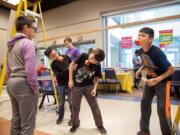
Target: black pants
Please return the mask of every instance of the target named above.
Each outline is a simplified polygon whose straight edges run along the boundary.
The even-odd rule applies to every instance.
[[[141,103],[141,112],[140,127],[141,131],[149,133],[149,125],[151,113],[151,105],[154,95],[158,96],[157,97],[157,110],[159,118],[161,130],[162,131],[162,135],[172,135],[172,126],[170,112],[170,82],[168,81],[169,82],[159,83],[152,87],[150,87],[146,85],[144,89],[143,95]]]
[[[178,86],[174,86],[174,96],[180,97],[180,87]]]

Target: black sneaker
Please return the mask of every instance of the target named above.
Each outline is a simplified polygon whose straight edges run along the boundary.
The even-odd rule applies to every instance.
[[[75,125],[70,128],[70,132],[75,132],[79,126],[79,124],[77,125]]]
[[[101,134],[106,134],[106,128],[105,130],[104,126],[99,126],[98,129],[99,130]]]
[[[144,131],[140,131],[136,133],[138,134],[136,135],[150,135],[150,133],[142,132]]]
[[[68,123],[68,126],[73,126],[72,121],[72,119],[70,119]],[[78,125],[80,125],[80,120],[78,120]]]
[[[70,119],[68,123],[68,126],[72,126],[72,120]]]
[[[60,124],[63,120],[62,118],[58,118],[56,122],[56,124]]]

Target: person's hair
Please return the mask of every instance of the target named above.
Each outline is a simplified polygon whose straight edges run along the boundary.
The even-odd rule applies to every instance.
[[[148,27],[144,27],[140,29],[139,32],[142,32],[148,34],[150,38],[154,38],[154,30],[152,28]]]
[[[138,48],[136,51],[135,49],[135,54],[139,56],[141,55],[141,52]]]
[[[72,38],[68,37],[67,36],[64,40],[64,42],[68,41],[68,42],[72,43]]]
[[[22,32],[24,26],[27,25],[29,27],[33,26],[31,25],[36,21],[34,19],[28,16],[19,16],[16,20],[15,27],[16,25],[16,31],[18,32]]]
[[[94,58],[99,62],[103,61],[105,57],[105,54],[103,50],[98,48],[96,49],[91,53],[94,53]]]
[[[45,56],[49,57],[49,56],[52,51],[53,49],[54,51],[53,46],[52,48],[51,46],[47,48],[44,53],[45,55]]]
[[[92,53],[94,50],[93,48],[89,48],[88,50],[88,54]]]

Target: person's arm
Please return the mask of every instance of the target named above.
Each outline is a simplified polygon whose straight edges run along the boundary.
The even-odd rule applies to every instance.
[[[6,75],[9,79],[10,77],[11,72],[8,60],[9,58],[8,57],[8,53],[7,51],[7,55],[6,66]],[[3,66],[3,68],[4,68],[4,67]]]
[[[99,77],[95,77],[94,80],[94,87],[92,91],[91,90],[91,94],[93,97],[96,96],[96,92],[97,90]]]
[[[74,85],[73,80],[73,74],[74,70],[73,70],[75,65],[77,64],[75,62],[71,62],[71,64],[69,66],[69,80],[68,85],[70,89],[72,89]]]
[[[145,65],[142,65],[135,74],[136,78],[140,78],[140,75],[144,66]]]
[[[69,80],[68,85],[70,89],[72,89],[74,85],[73,80],[74,67],[78,65],[83,62],[84,57],[85,59],[86,54],[82,53],[84,54],[82,54],[79,56],[78,56],[76,60],[71,62],[71,64],[69,66]]]
[[[32,42],[27,39],[25,41],[21,41],[23,42],[21,47],[24,59],[24,64],[25,62],[24,68],[25,66],[25,72],[27,76],[27,81],[30,86],[35,94],[36,93],[38,92],[37,72],[36,71],[36,61],[35,48],[33,42]]]
[[[6,70],[7,68],[6,73],[7,77],[10,78],[10,73],[11,75],[10,68],[7,60],[6,66]]]
[[[155,85],[163,80],[168,77],[175,72],[175,70],[173,66],[171,65],[170,65],[167,70],[166,72],[155,78],[150,79],[146,81],[146,84],[149,86],[154,86]]]
[[[101,76],[102,78],[101,69],[101,65],[99,64],[97,68],[95,70],[95,76],[93,81],[94,85],[94,87],[92,91],[91,90],[91,95],[94,96],[96,96],[97,89],[98,85],[98,81]]]

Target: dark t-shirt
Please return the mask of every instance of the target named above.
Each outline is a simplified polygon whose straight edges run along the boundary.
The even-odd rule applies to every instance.
[[[67,85],[68,83],[69,76],[69,72],[68,68],[69,70],[69,65],[71,61],[71,60],[68,56],[64,55],[61,56],[65,59],[62,61],[63,62],[57,61],[56,60],[51,63],[51,66],[54,73],[56,77],[58,84],[59,85]]]
[[[147,71],[147,76],[148,80],[150,78],[154,78],[161,75],[161,74],[165,73],[170,65],[171,65],[164,53],[161,49],[153,45],[152,46],[149,50],[148,52],[144,52],[142,48],[141,49],[141,59],[143,63],[144,67],[143,70]],[[170,80],[170,76],[163,80],[165,81]]]
[[[85,61],[88,59],[89,55],[85,53],[83,53],[74,61],[77,65],[78,63],[74,76],[74,82],[75,86],[86,86],[93,85],[93,81],[95,77],[101,77],[101,65],[99,64],[90,64],[89,66],[85,65]]]

